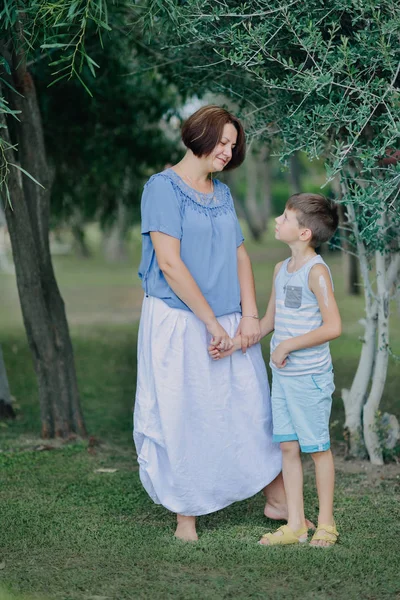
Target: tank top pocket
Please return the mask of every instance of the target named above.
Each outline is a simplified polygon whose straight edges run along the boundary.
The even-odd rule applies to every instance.
[[[287,285],[285,291],[285,298],[284,303],[285,307],[290,308],[300,308],[302,301],[302,286],[291,286]]]

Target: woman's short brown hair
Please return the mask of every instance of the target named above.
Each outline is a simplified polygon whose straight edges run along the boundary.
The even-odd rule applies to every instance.
[[[286,208],[296,212],[296,217],[300,227],[304,227],[311,230],[312,234],[310,245],[315,248],[327,241],[332,237],[336,230],[339,222],[337,205],[329,199],[322,195],[311,193],[299,193],[291,196],[286,203]]]
[[[246,150],[245,133],[240,120],[228,111],[216,105],[208,105],[201,108],[189,117],[182,127],[182,140],[186,147],[190,149],[198,157],[206,156],[211,153],[220,141],[222,137],[223,129],[226,124],[230,123],[237,129],[237,139],[236,144],[232,151],[232,157],[224,170],[230,170],[240,166],[244,160]]]

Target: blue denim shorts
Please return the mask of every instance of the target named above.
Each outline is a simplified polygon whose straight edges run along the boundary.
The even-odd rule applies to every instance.
[[[324,451],[330,448],[329,424],[332,402],[332,394],[335,389],[332,370],[326,373],[313,375],[287,376],[281,375],[274,370],[273,375],[271,401],[272,399],[273,429],[273,442],[298,441],[302,452],[306,453]]]

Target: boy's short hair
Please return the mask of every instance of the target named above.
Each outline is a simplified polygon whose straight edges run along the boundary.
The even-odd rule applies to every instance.
[[[230,123],[236,128],[237,134],[237,139],[236,144],[232,151],[232,157],[224,169],[224,171],[230,170],[239,166],[244,161],[246,150],[245,132],[240,120],[227,110],[215,105],[208,105],[201,108],[189,117],[184,124],[182,128],[182,140],[186,147],[188,148],[198,157],[206,156],[210,154],[221,140],[223,129],[226,124]]]
[[[314,248],[329,240],[335,232],[339,224],[338,207],[334,202],[322,195],[311,193],[299,193],[291,196],[286,203],[286,208],[295,211],[298,223],[301,227],[305,227],[311,230],[312,234],[310,245]]]

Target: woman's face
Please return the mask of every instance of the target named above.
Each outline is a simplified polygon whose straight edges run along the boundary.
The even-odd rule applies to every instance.
[[[226,123],[223,129],[221,139],[210,155],[210,160],[212,161],[211,170],[213,172],[222,171],[226,166],[232,157],[232,152],[236,145],[237,139],[237,131],[234,125],[230,123]]]

